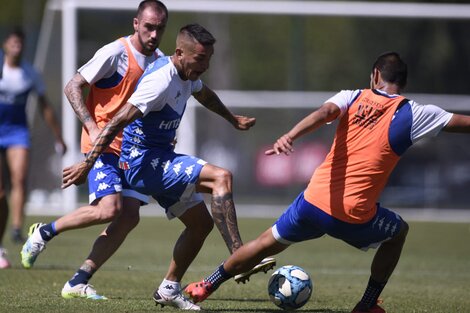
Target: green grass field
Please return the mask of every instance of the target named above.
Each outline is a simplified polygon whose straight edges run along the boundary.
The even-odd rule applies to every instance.
[[[167,312],[175,309],[155,307],[151,295],[164,276],[172,251],[172,247],[182,227],[181,223],[160,218],[145,217],[118,252],[93,278],[91,282],[100,293],[109,297],[110,301],[95,301],[80,299],[65,300],[61,298],[60,291],[63,285],[81,264],[102,227],[71,231],[55,238],[38,259],[33,270],[21,269],[19,256],[20,246],[12,246],[8,237],[4,241],[14,268],[0,271],[0,313],[28,312]],[[470,223],[435,223],[413,222],[410,226],[410,231],[400,263],[381,297],[384,301],[383,306],[388,312],[427,312],[470,313]],[[327,237],[295,245],[277,256],[278,265],[296,264],[309,272],[314,283],[314,290],[311,300],[298,312],[348,313],[361,297],[369,275],[369,267],[374,251],[365,253],[352,248],[341,242]],[[266,287],[270,274],[257,274],[245,285],[239,285],[232,281],[226,283],[202,305],[205,310],[215,312],[281,312],[268,299]],[[228,252],[215,228],[187,274],[183,283],[201,279],[225,258]],[[244,241],[254,238],[272,223],[273,219],[242,219],[238,221]],[[50,221],[51,217],[30,217],[27,222]]]

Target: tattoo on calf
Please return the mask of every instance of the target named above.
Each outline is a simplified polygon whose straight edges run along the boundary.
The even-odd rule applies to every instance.
[[[231,192],[229,193],[221,196],[213,196],[211,206],[212,215],[215,223],[225,242],[230,252],[231,253],[235,252],[243,244],[239,233],[235,208]]]

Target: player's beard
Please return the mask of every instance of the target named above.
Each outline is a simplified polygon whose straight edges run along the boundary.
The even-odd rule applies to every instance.
[[[144,54],[149,54],[149,55],[155,52],[155,51],[158,47],[158,42],[156,41],[154,41],[154,45],[150,44],[152,43],[152,40],[145,41],[140,38],[139,36],[139,40],[144,50]]]

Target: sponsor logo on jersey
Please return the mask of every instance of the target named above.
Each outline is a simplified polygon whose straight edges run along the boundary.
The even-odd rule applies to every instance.
[[[158,128],[161,129],[167,130],[172,129],[177,129],[179,126],[181,119],[179,118],[177,119],[176,119],[168,121],[161,121],[161,122]]]

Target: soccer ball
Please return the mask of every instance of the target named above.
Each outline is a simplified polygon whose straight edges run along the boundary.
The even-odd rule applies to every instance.
[[[277,306],[285,310],[294,310],[299,308],[306,304],[312,294],[313,286],[312,282],[308,274],[300,267],[292,265],[289,265],[278,268],[272,275],[268,283],[268,293],[271,301]]]

